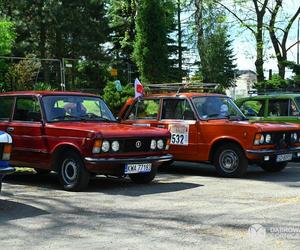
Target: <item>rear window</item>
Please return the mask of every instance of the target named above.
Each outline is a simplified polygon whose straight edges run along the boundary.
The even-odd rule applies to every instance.
[[[139,99],[134,105],[130,111],[127,117],[128,120],[130,120],[145,119],[150,120],[155,120],[157,119],[160,107],[160,100],[158,99]]]
[[[14,97],[0,97],[0,120],[3,121],[7,121],[9,120],[11,115],[14,102]]]

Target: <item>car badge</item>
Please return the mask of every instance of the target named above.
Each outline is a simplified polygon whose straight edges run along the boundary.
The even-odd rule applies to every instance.
[[[140,148],[142,144],[141,141],[137,141],[136,144],[136,148]]]

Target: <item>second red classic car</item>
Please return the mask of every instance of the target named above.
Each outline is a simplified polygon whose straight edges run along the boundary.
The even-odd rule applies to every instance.
[[[92,174],[99,174],[111,176],[123,176],[128,175],[135,183],[147,183],[152,181],[156,174],[158,166],[164,162],[172,160],[172,156],[166,153],[169,146],[170,131],[153,128],[135,127],[117,123],[112,114],[102,99],[96,95],[70,92],[17,92],[0,94],[0,130],[7,131],[13,138],[13,149],[10,163],[15,166],[35,168],[38,173],[56,171],[65,190],[81,190],[87,186]]]
[[[195,93],[165,93],[161,94],[155,94],[135,99],[129,99],[120,112],[119,117],[124,124],[142,125],[161,128],[168,128],[171,133],[171,138],[170,153],[174,155],[174,160],[213,163],[221,176],[230,177],[238,177],[243,175],[246,171],[249,163],[257,163],[266,171],[272,172],[281,171],[293,157],[299,158],[300,154],[300,133],[299,126],[295,124],[283,123],[277,123],[249,122],[243,114],[230,98],[226,96],[217,94]]]

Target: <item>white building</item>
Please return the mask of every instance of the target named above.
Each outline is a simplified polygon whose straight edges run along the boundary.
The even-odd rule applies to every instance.
[[[235,99],[246,97],[250,94],[248,94],[249,91],[254,89],[254,85],[257,80],[256,74],[254,71],[248,70],[241,70],[239,71],[238,71],[236,79],[235,86],[230,88],[226,90],[226,94],[232,98]]]

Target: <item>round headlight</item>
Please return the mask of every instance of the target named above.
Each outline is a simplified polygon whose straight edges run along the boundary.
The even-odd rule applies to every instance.
[[[298,137],[297,133],[291,133],[291,140],[293,143],[297,141]]]
[[[107,140],[103,141],[102,146],[102,151],[104,152],[108,152],[110,148],[110,144],[109,141],[105,141]]]
[[[164,148],[164,143],[162,139],[159,139],[157,142],[157,148],[161,150]]]
[[[264,135],[261,135],[260,142],[260,144],[263,144],[264,142]]]
[[[120,146],[118,141],[113,141],[111,147],[114,152],[117,152],[119,150]]]
[[[151,150],[155,150],[157,145],[156,140],[151,140],[150,150],[151,148]]]
[[[270,142],[271,144],[271,135],[270,134],[266,134],[265,138],[265,142],[269,144]]]

